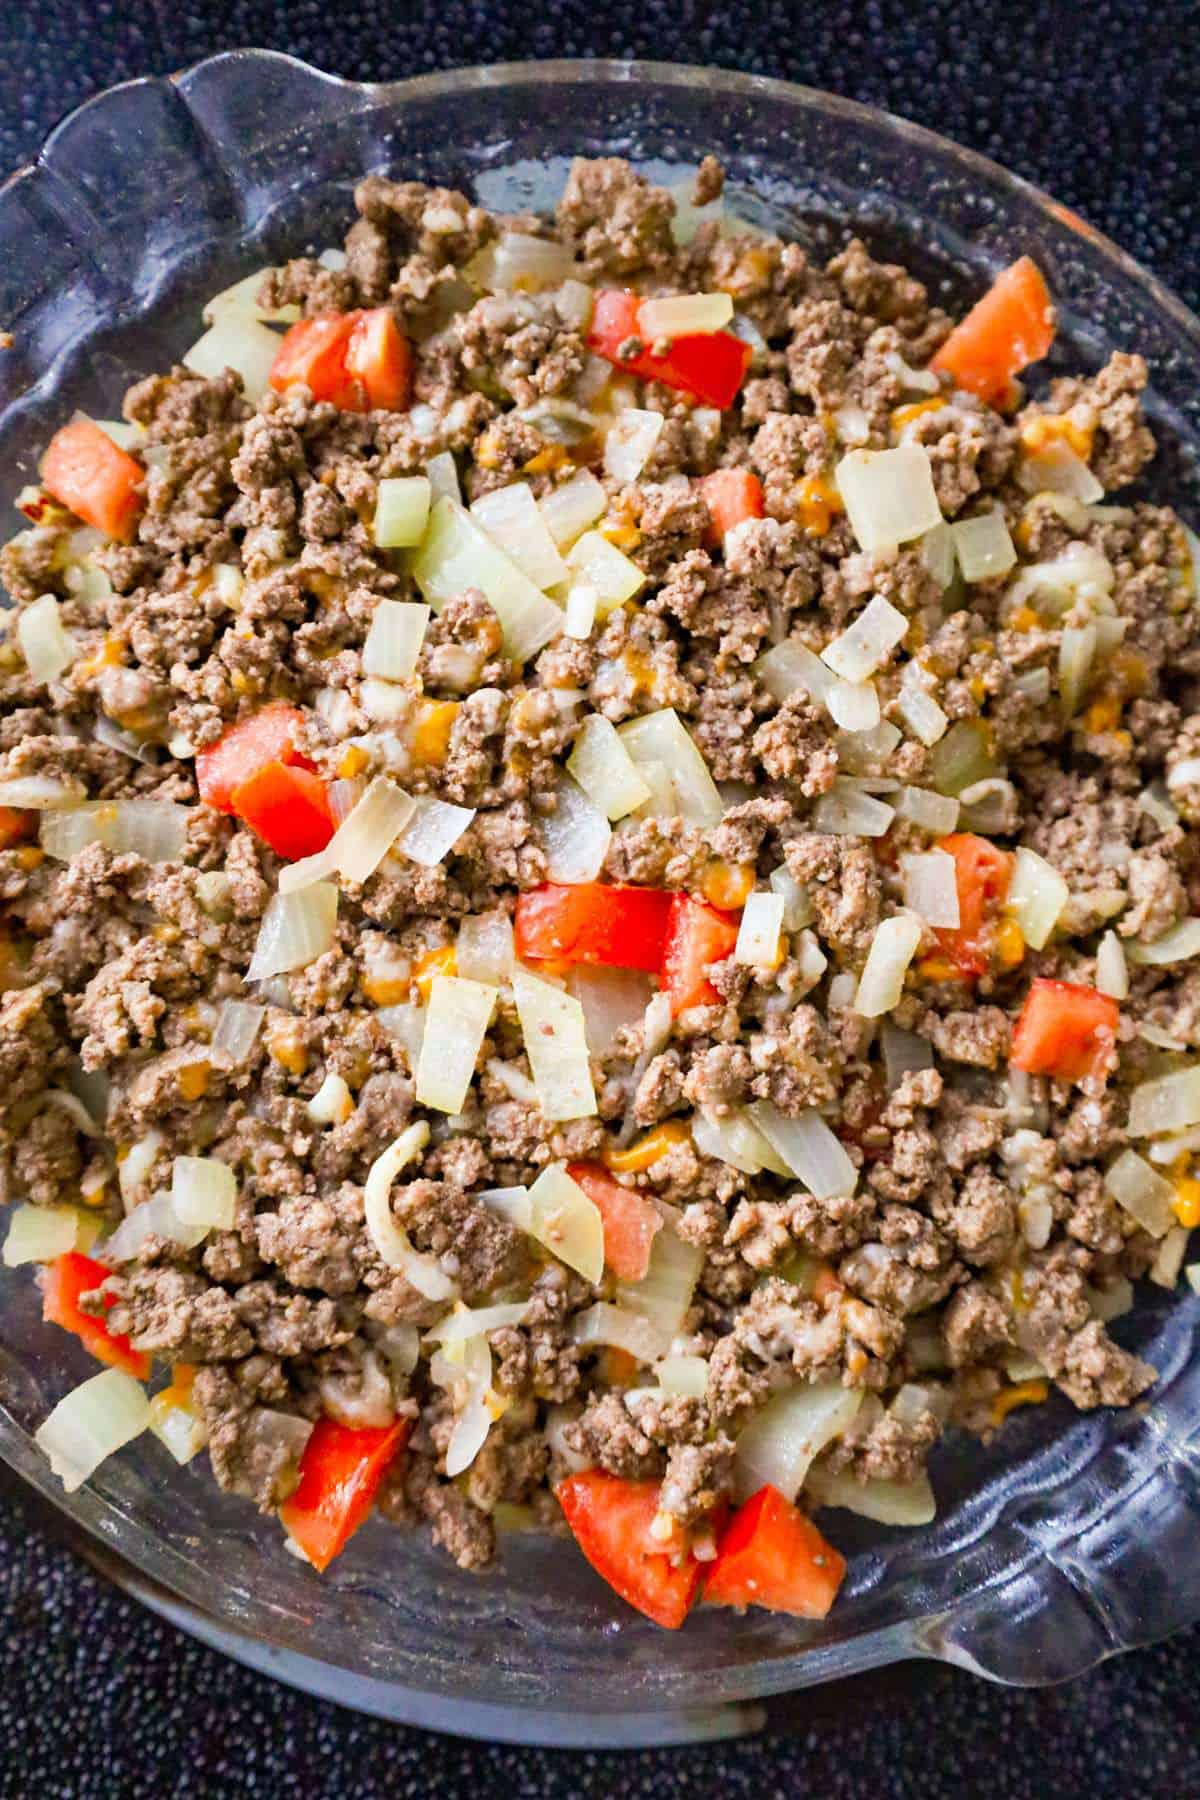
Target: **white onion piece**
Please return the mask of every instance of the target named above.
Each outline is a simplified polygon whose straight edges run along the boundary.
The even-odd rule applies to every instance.
[[[777,968],[783,956],[782,938],[785,900],[776,893],[752,892],[747,898],[742,914],[733,958],[738,963],[765,969]]]
[[[112,1454],[146,1430],[150,1417],[150,1406],[143,1386],[125,1371],[110,1368],[82,1383],[59,1402],[33,1437],[67,1492],[73,1492]]]
[[[255,406],[269,389],[269,378],[281,345],[281,337],[246,313],[223,309],[210,327],[182,357],[183,364],[195,373],[207,379],[218,379],[228,367],[240,376],[245,397]]]
[[[606,1055],[612,1049],[618,1030],[640,1023],[645,1013],[650,991],[649,977],[642,972],[597,965],[576,964],[567,976],[568,990],[582,1007],[586,1040],[591,1055],[598,1057]]]
[[[496,1002],[496,988],[455,976],[435,976],[432,980],[420,1055],[416,1071],[416,1096],[418,1103],[451,1115],[461,1113]]]
[[[1068,885],[1053,867],[1038,854],[1022,846],[1016,853],[1007,904],[1014,914],[1025,941],[1035,949],[1042,949],[1049,939],[1070,898]]]
[[[164,1143],[162,1133],[152,1129],[133,1143],[127,1154],[118,1164],[118,1186],[121,1197],[127,1208],[135,1205],[139,1193],[156,1161]]]
[[[1149,1279],[1157,1285],[1172,1290],[1177,1284],[1189,1238],[1189,1230],[1177,1225],[1169,1229],[1161,1241],[1155,1258],[1148,1272]]]
[[[873,1478],[863,1481],[846,1471],[832,1472],[822,1469],[813,1473],[807,1488],[820,1507],[838,1507],[883,1524],[912,1528],[932,1522],[936,1515],[936,1502],[928,1476],[923,1473],[908,1483],[900,1483],[891,1479]]]
[[[413,547],[420,543],[427,527],[432,491],[428,476],[382,478],[378,485],[373,535],[376,546],[383,549]],[[387,670],[379,669],[371,672],[386,674]]]
[[[338,899],[338,889],[334,883],[319,880],[295,893],[277,893],[269,902],[263,917],[253,956],[246,972],[246,981],[253,982],[306,966],[331,948],[335,940]]]
[[[540,590],[551,587],[568,579],[568,568],[557,548],[528,483],[518,482],[486,493],[472,503],[470,513],[487,534]]]
[[[884,720],[871,728],[839,731],[836,742],[841,773],[859,776],[878,775],[902,739],[898,727]]]
[[[141,427],[123,420],[111,419],[93,419],[89,422],[94,424],[120,448],[129,452],[135,452],[144,438],[145,434]],[[72,419],[86,419],[90,416],[78,411]]]
[[[538,1092],[534,1083],[517,1065],[493,1058],[486,1064],[486,1071],[490,1078],[499,1083],[511,1097],[534,1106],[538,1105]]]
[[[227,1000],[220,1007],[212,1041],[212,1048],[226,1056],[235,1067],[245,1062],[253,1047],[266,1015],[266,1007],[255,1003]]]
[[[523,1324],[531,1304],[528,1299],[519,1302],[501,1303],[480,1309],[469,1309],[463,1306],[448,1314],[427,1332],[425,1338],[426,1343],[445,1345],[462,1342],[473,1337],[483,1337],[491,1330]]]
[[[506,1188],[482,1190],[475,1196],[492,1211],[519,1230],[529,1233],[531,1229],[532,1213],[528,1188],[519,1185]]]
[[[1200,954],[1200,918],[1187,918],[1172,926],[1154,941],[1130,940],[1125,947],[1129,962],[1141,966],[1166,966],[1190,959]]]
[[[576,275],[577,268],[571,251],[559,241],[514,231],[504,231],[496,241],[477,253],[465,267],[464,272],[470,281],[493,292],[534,292],[559,286],[563,281]]]
[[[1136,803],[1139,811],[1150,817],[1163,832],[1169,830],[1179,823],[1179,813],[1168,797],[1167,784],[1152,781],[1139,795]],[[1200,769],[1200,758],[1196,766]]]
[[[401,830],[417,811],[417,802],[385,777],[376,777],[353,804],[324,850],[282,867],[278,879],[278,893],[291,894],[337,874],[350,881],[363,882],[379,867]]]
[[[565,635],[580,640],[589,638],[596,623],[599,600],[598,594],[590,582],[577,578],[571,582],[563,597]]]
[[[461,489],[456,462],[451,451],[442,451],[426,460],[424,468],[431,487],[431,499],[444,498],[456,503],[461,503]]]
[[[901,998],[906,973],[923,935],[922,921],[911,913],[902,912],[882,921],[875,931],[854,1001],[854,1010],[864,1017],[879,1017],[893,1010]]]
[[[1172,1202],[1175,1196],[1174,1187],[1133,1150],[1125,1150],[1110,1166],[1104,1178],[1104,1186],[1122,1208],[1153,1237],[1160,1238],[1176,1223]]]
[[[187,1405],[164,1403],[170,1390],[165,1390],[150,1401],[149,1432],[163,1444],[178,1465],[185,1466],[208,1444],[209,1432],[202,1419]]]
[[[554,542],[561,551],[569,548],[581,534],[602,517],[607,509],[607,496],[602,485],[588,470],[579,470],[570,480],[542,497],[538,504],[539,510]]]
[[[562,610],[544,596],[532,581],[493,542],[463,508],[444,496],[435,500],[425,538],[412,559],[412,574],[425,597],[436,612],[449,600],[471,586],[479,588],[501,621],[506,652],[515,660],[525,662],[562,630]]]
[[[3,1262],[5,1267],[17,1267],[32,1263],[47,1263],[70,1251],[88,1248],[93,1240],[97,1222],[88,1219],[79,1208],[71,1206],[46,1206],[23,1203],[13,1208],[3,1250]]]
[[[364,1214],[367,1230],[377,1254],[387,1267],[400,1270],[410,1285],[426,1298],[435,1301],[454,1298],[455,1287],[434,1257],[418,1253],[392,1213],[390,1201],[391,1190],[397,1175],[422,1151],[429,1139],[428,1122],[418,1121],[401,1133],[370,1166],[364,1188]]]
[[[788,639],[763,654],[752,667],[774,699],[782,703],[799,689],[819,704],[828,706],[830,696],[838,683],[833,673],[813,651],[796,639]]]
[[[83,790],[76,785],[53,778],[41,776],[26,776],[0,781],[0,805],[23,810],[37,810],[63,808],[73,808],[82,797]]]
[[[797,931],[810,924],[815,915],[808,892],[796,879],[784,864],[772,871],[768,878],[771,889],[782,897],[784,903],[783,928],[790,933]]]
[[[656,446],[665,422],[661,413],[630,407],[619,415],[605,437],[604,468],[609,476],[622,483],[636,482]]]
[[[879,727],[881,714],[878,692],[871,681],[851,682],[838,680],[832,685],[827,698],[828,710],[835,723],[846,733],[867,736]]]
[[[224,314],[232,314],[262,322],[290,323],[301,319],[300,304],[288,303],[273,307],[261,305],[258,295],[266,278],[277,271],[268,266],[252,272],[210,298],[204,305],[202,317],[205,324],[211,324]]]
[[[546,1120],[556,1121],[593,1116],[596,1110],[582,1006],[572,996],[518,967],[512,974],[513,993],[529,1060]]]
[[[843,1387],[839,1382],[826,1382],[788,1388],[772,1396],[737,1436],[735,1455],[735,1498],[740,1504],[768,1483],[790,1500],[794,1500],[816,1455],[851,1425],[862,1402],[863,1390]]]
[[[994,511],[954,523],[949,528],[959,568],[965,581],[974,582],[1006,574],[1017,562],[1016,552],[1003,513]]]
[[[646,764],[658,763],[667,771],[673,784],[679,815],[691,823],[701,826],[711,826],[720,822],[725,810],[720,794],[701,753],[675,711],[667,708],[628,721],[618,728],[620,738],[636,766],[641,770]]]
[[[363,674],[398,681],[406,679],[414,673],[430,618],[430,608],[424,604],[384,599],[377,601],[362,653]]]
[[[1039,667],[1012,678],[1012,687],[1034,706],[1042,705],[1048,700],[1051,689],[1050,670],[1045,667]]]
[[[591,714],[583,720],[566,767],[586,795],[611,820],[618,820],[651,798],[651,791],[637,769],[614,725],[600,714]]]
[[[780,1176],[790,1176],[791,1170],[754,1123],[743,1107],[719,1117],[702,1112],[693,1114],[691,1125],[693,1142],[701,1154],[726,1163],[746,1173],[755,1174],[765,1169]]]
[[[492,1359],[490,1350],[483,1336],[476,1336],[435,1352],[430,1361],[430,1374],[433,1380],[452,1393],[456,1417],[445,1451],[446,1475],[452,1479],[469,1468],[482,1448],[493,1422],[493,1414],[488,1402],[492,1376]]]
[[[989,753],[985,728],[977,720],[958,720],[933,748],[930,760],[930,773],[934,786],[940,793],[957,797],[966,789],[997,774],[998,770]]]
[[[103,1109],[95,1117],[77,1093],[53,1087],[44,1089],[41,1097],[45,1103],[67,1113],[76,1128],[86,1136],[96,1138],[103,1136],[96,1122],[96,1117],[103,1118]]]
[[[568,885],[596,881],[607,855],[612,836],[611,827],[605,814],[569,775],[561,774],[555,790],[556,810],[540,815],[540,833],[546,856],[547,873],[551,881]]]
[[[48,683],[56,679],[74,662],[77,652],[75,642],[62,626],[58,600],[47,592],[17,613],[16,636],[29,671],[37,683]]]
[[[919,546],[921,557],[925,567],[944,592],[956,576],[956,558],[949,526],[943,520],[922,535]]]
[[[889,548],[921,536],[943,522],[934,487],[928,454],[921,445],[908,445],[883,451],[853,450],[840,460],[833,475],[851,527],[861,549],[868,552]]]
[[[1067,496],[1088,505],[1102,499],[1105,491],[1088,466],[1063,439],[1052,439],[1034,454],[1024,456],[1017,465],[1016,480],[1027,493],[1049,492]]]
[[[898,1087],[905,1074],[934,1067],[934,1051],[929,1041],[918,1034],[902,1029],[886,1018],[881,1029],[881,1039],[888,1087],[890,1091]]]
[[[514,939],[512,923],[507,913],[498,909],[480,915],[464,918],[460,925],[456,945],[455,958],[457,973],[466,979],[496,986],[509,977],[514,965]]]
[[[1142,1083],[1132,1091],[1127,1130],[1132,1137],[1148,1137],[1177,1132],[1200,1123],[1200,1066],[1194,1065],[1170,1075]]]
[[[315,1123],[321,1125],[332,1125],[344,1123],[352,1116],[355,1108],[352,1092],[344,1078],[331,1070],[305,1106],[306,1115]]]
[[[553,1163],[543,1170],[529,1189],[530,1234],[563,1262],[590,1282],[595,1283],[601,1279],[604,1267],[604,1234],[602,1217],[596,1205],[570,1176],[564,1163]]]
[[[730,294],[723,292],[654,298],[643,301],[638,312],[639,335],[649,344],[660,338],[672,338],[684,335],[713,333],[724,329],[733,318],[733,303]]]
[[[237,1184],[233,1169],[214,1157],[178,1156],[173,1160],[171,1198],[176,1215],[184,1225],[209,1229],[231,1230],[235,1219]]]
[[[1077,710],[1090,682],[1097,649],[1097,635],[1095,623],[1089,622],[1080,627],[1065,627],[1061,633],[1058,666],[1058,683],[1061,703],[1066,718],[1072,717]]]
[[[90,803],[43,813],[39,835],[41,845],[49,855],[66,862],[89,844],[99,842],[115,854],[136,854],[148,862],[158,863],[181,860],[186,843],[188,823],[196,809],[164,801],[138,799]]]
[[[690,1309],[704,1259],[703,1251],[697,1246],[685,1243],[668,1222],[654,1237],[647,1275],[639,1282],[617,1282],[616,1295],[619,1306],[640,1316],[648,1322],[662,1340],[664,1348],[681,1332],[687,1314]]]
[[[160,1191],[133,1209],[110,1236],[96,1247],[96,1256],[107,1263],[118,1265],[133,1259],[151,1237],[180,1244],[185,1248],[193,1248],[202,1241],[210,1229],[207,1225],[188,1222],[179,1217],[171,1192]]]
[[[756,1102],[748,1109],[751,1119],[789,1168],[817,1199],[854,1194],[857,1183],[857,1172],[844,1147],[817,1110],[813,1108],[794,1118],[783,1114],[771,1102]]]
[[[932,927],[957,928],[960,922],[960,913],[955,861],[947,852],[936,849],[927,853],[908,854],[901,857],[900,863],[904,886],[904,904]]]
[[[458,842],[475,817],[475,810],[420,796],[410,820],[401,830],[394,845],[395,850],[410,860],[426,867],[437,866]]]
[[[602,618],[615,608],[636,596],[645,583],[646,577],[636,564],[597,530],[587,530],[574,544],[565,559],[570,570],[595,590],[597,598],[597,615]]]
[[[707,1390],[709,1364],[706,1359],[697,1355],[681,1354],[666,1357],[656,1365],[655,1374],[661,1391],[673,1395],[702,1399]]]
[[[601,1345],[620,1349],[633,1356],[639,1363],[652,1365],[661,1357],[669,1340],[643,1315],[620,1306],[605,1302],[599,1302],[573,1316],[570,1323],[570,1335],[572,1343],[586,1348]]]
[[[1095,984],[1098,991],[1117,1000],[1127,999],[1129,991],[1129,978],[1124,947],[1115,932],[1109,930],[1104,933],[1097,950]]]
[[[919,663],[914,661],[906,664],[902,675],[900,690],[895,703],[897,712],[906,726],[920,742],[929,747],[939,742],[949,728],[949,718],[932,693],[933,679]]]
[[[143,764],[152,765],[157,761],[156,747],[150,743],[141,741],[131,733],[124,730],[105,715],[101,715],[96,720],[93,730],[96,741]]]
[[[895,813],[894,807],[872,797],[846,779],[839,776],[828,791],[819,798],[812,815],[812,824],[815,831],[835,835],[853,835],[881,837],[888,831]]]
[[[883,596],[875,595],[848,628],[832,640],[821,653],[822,659],[844,682],[863,683],[880,668],[903,639],[908,629],[908,619]]]

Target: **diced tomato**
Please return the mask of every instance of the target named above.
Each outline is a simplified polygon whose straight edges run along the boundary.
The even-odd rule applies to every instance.
[[[36,835],[37,825],[37,816],[35,812],[0,806],[0,850],[10,849]]]
[[[279,1510],[283,1525],[314,1566],[323,1572],[368,1517],[384,1475],[405,1445],[411,1429],[411,1420],[398,1418],[388,1427],[353,1429],[323,1417],[315,1425],[302,1455],[297,1489]]]
[[[638,1282],[647,1274],[654,1237],[662,1227],[662,1218],[652,1202],[635,1190],[621,1186],[600,1165],[588,1163],[570,1163],[567,1172],[599,1210],[603,1225],[606,1266],[621,1280]]]
[[[1077,1082],[1106,1074],[1119,1022],[1119,1008],[1115,1000],[1086,986],[1043,978],[1034,979],[1014,1031],[1010,1054],[1010,1065],[1031,1074],[1046,1074],[1062,1081]]]
[[[669,993],[673,1015],[693,1006],[715,1003],[720,997],[706,975],[706,968],[731,956],[737,939],[739,926],[736,917],[686,895],[677,893],[671,896],[661,975],[662,986]]]
[[[715,470],[699,481],[698,488],[712,519],[712,528],[706,535],[706,542],[712,547],[720,547],[726,534],[734,527],[748,519],[764,517],[764,496],[760,479],[751,471],[741,467]]]
[[[146,475],[143,466],[114,443],[92,420],[78,419],[59,430],[52,439],[41,462],[41,482],[54,497],[85,522],[116,540],[128,540],[143,502],[137,490]]]
[[[661,965],[672,896],[666,890],[583,882],[576,885],[546,884],[519,896],[514,921],[516,950],[523,959],[561,959],[569,963],[599,964],[657,973]]]
[[[274,761],[263,766],[232,794],[232,810],[280,856],[292,861],[323,851],[336,830],[325,781],[311,770]]]
[[[695,1598],[701,1567],[690,1554],[676,1564],[649,1531],[659,1509],[659,1484],[622,1479],[595,1469],[565,1478],[554,1491],[584,1557],[621,1598],[666,1629],[677,1629],[682,1625]]]
[[[931,361],[933,370],[950,374],[956,385],[992,405],[1007,397],[1013,377],[1031,363],[1047,355],[1055,336],[1055,314],[1049,290],[1038,267],[1025,255],[998,276],[992,286],[950,334]]]
[[[411,357],[408,343],[388,307],[314,316],[297,322],[284,336],[270,373],[270,384],[281,394],[297,384],[307,385],[316,400],[330,402],[343,411],[398,410],[407,405],[410,392]]]
[[[105,1265],[73,1250],[60,1256],[46,1268],[43,1289],[43,1318],[77,1335],[89,1353],[101,1361],[126,1371],[141,1381],[150,1373],[150,1356],[134,1349],[128,1336],[109,1331],[102,1318],[85,1313],[80,1306],[81,1295],[100,1287],[113,1272]],[[105,1296],[106,1310],[116,1304],[116,1296]]]
[[[1007,895],[1012,876],[1013,858],[986,839],[970,833],[958,833],[939,839],[937,847],[954,857],[960,918],[958,928],[938,927],[936,935],[943,950],[965,978],[974,978],[985,972],[990,962],[987,934]]]
[[[304,722],[303,713],[285,702],[270,704],[231,727],[212,745],[198,752],[195,761],[200,797],[205,803],[226,813],[233,813],[233,793],[267,764],[274,762],[310,769],[314,766],[294,748],[295,735]]]
[[[706,1604],[741,1607],[752,1605],[809,1619],[826,1617],[847,1570],[845,1560],[824,1538],[812,1522],[774,1487],[767,1484],[740,1507],[719,1540],[716,1558],[709,1566],[704,1593]]]
[[[642,337],[638,321],[640,302],[638,295],[626,290],[606,290],[596,294],[588,340],[589,348],[621,370],[689,394],[697,402],[723,410],[733,405],[751,358],[750,346],[729,332],[689,333],[674,338],[666,355],[655,355],[648,346],[634,357],[623,357],[619,350],[629,339]]]

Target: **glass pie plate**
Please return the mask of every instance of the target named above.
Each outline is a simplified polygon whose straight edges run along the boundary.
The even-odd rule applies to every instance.
[[[0,190],[0,320],[16,341],[0,359],[0,443],[6,493],[30,479],[50,430],[76,407],[111,415],[127,382],[170,361],[198,335],[200,300],[252,267],[341,239],[355,181],[369,169],[460,185],[506,211],[552,205],[572,154],[624,153],[657,179],[680,180],[711,149],[725,161],[735,210],[796,235],[822,256],[856,230],[877,253],[903,260],[953,306],[979,290],[993,270],[1025,251],[1043,266],[1063,313],[1054,364],[1093,370],[1114,347],[1140,350],[1152,367],[1150,407],[1163,448],[1146,488],[1200,521],[1200,323],[1168,292],[1074,214],[992,164],[902,120],[800,87],[713,70],[586,61],[479,68],[385,85],[347,84],[279,54],[250,51],[217,56],[173,78],[137,81],[98,96],[55,130],[39,159]],[[760,1613],[698,1612],[680,1633],[664,1633],[624,1608],[566,1543],[512,1536],[494,1572],[468,1577],[422,1539],[371,1522],[323,1580],[287,1554],[279,1527],[217,1490],[203,1464],[180,1471],[149,1438],[109,1461],[80,1493],[64,1496],[30,1438],[52,1403],[93,1368],[69,1336],[43,1323],[28,1270],[0,1277],[0,1452],[36,1489],[218,1635],[234,1632],[263,1659],[304,1654],[336,1672],[342,1695],[419,1695],[404,1716],[459,1729],[560,1738],[554,1719],[587,1720],[591,1740],[645,1741],[662,1722],[916,1656],[945,1659],[1008,1683],[1048,1683],[1200,1617],[1200,1299],[1145,1290],[1115,1332],[1162,1371],[1144,1405],[1079,1415],[1062,1399],[1015,1415],[992,1447],[949,1441],[933,1461],[939,1516],[927,1529],[898,1531],[832,1512],[825,1526],[852,1560],[834,1613],[818,1626]]]

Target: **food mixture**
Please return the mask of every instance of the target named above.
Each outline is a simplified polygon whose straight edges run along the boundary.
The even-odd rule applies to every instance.
[[[1153,456],[1137,354],[1026,393],[1017,375],[1051,348],[1055,314],[1040,271],[1024,257],[956,324],[912,277],[851,240],[825,267],[731,213],[712,157],[677,197],[614,158],[576,162],[554,218],[493,216],[457,192],[368,176],[344,248],[253,275],[214,299],[185,362],[130,389],[120,423],[76,417],[53,437],[0,570],[13,604],[0,653],[3,1197],[12,1207],[4,1260],[41,1284],[46,1315],[107,1365],[58,1404],[37,1436],[68,1488],[147,1429],[181,1464],[205,1450],[216,1482],[281,1520],[294,1552],[323,1570],[373,1508],[480,1570],[508,1532],[566,1526],[619,1595],[669,1627],[697,1601],[824,1615],[842,1578],[837,1508],[914,1526],[935,1516],[926,1457],[948,1426],[986,1436],[1057,1388],[1076,1408],[1129,1405],[1156,1375],[1108,1334],[1142,1276],[1173,1288],[1200,1212],[1200,860],[1200,639],[1194,541],[1172,511],[1121,495]]]

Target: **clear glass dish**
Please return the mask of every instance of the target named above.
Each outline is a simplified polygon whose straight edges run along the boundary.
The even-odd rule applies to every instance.
[[[676,178],[712,149],[725,160],[737,210],[796,234],[822,254],[854,230],[957,302],[1000,264],[1027,250],[1041,263],[1064,312],[1056,362],[1095,369],[1112,347],[1138,348],[1152,365],[1151,408],[1163,447],[1148,490],[1200,520],[1200,324],[1171,295],[1077,217],[995,166],[911,125],[841,100],[772,81],[692,68],[580,62],[484,68],[381,86],[343,83],[278,54],[243,52],[216,57],[174,78],[133,83],[96,98],[57,129],[39,160],[0,190],[0,319],[17,341],[0,360],[0,432],[6,493],[28,479],[52,426],[77,406],[109,414],[128,380],[168,362],[197,334],[199,300],[253,265],[337,241],[351,213],[350,188],[364,170],[380,169],[462,185],[509,211],[552,203],[573,153],[622,152],[659,178]],[[949,1659],[1006,1682],[1037,1683],[1076,1674],[1109,1654],[1200,1618],[1200,1417],[1199,1298],[1172,1301],[1150,1289],[1116,1332],[1163,1371],[1147,1403],[1129,1412],[1078,1415],[1063,1401],[1017,1415],[991,1449],[950,1443],[934,1463],[939,1520],[906,1533],[833,1514],[828,1528],[853,1559],[835,1612],[819,1627],[761,1614],[698,1613],[681,1633],[666,1635],[620,1606],[579,1557],[555,1541],[511,1538],[495,1573],[469,1578],[418,1539],[372,1523],[323,1581],[285,1554],[281,1532],[217,1490],[203,1470],[181,1471],[149,1440],[109,1462],[83,1492],[65,1498],[30,1439],[52,1403],[91,1367],[66,1334],[43,1325],[28,1272],[0,1276],[0,1453],[50,1500],[184,1602],[260,1644],[318,1656],[341,1671],[442,1699],[436,1722],[455,1729],[454,1702],[616,1715],[746,1700],[915,1655]]]

